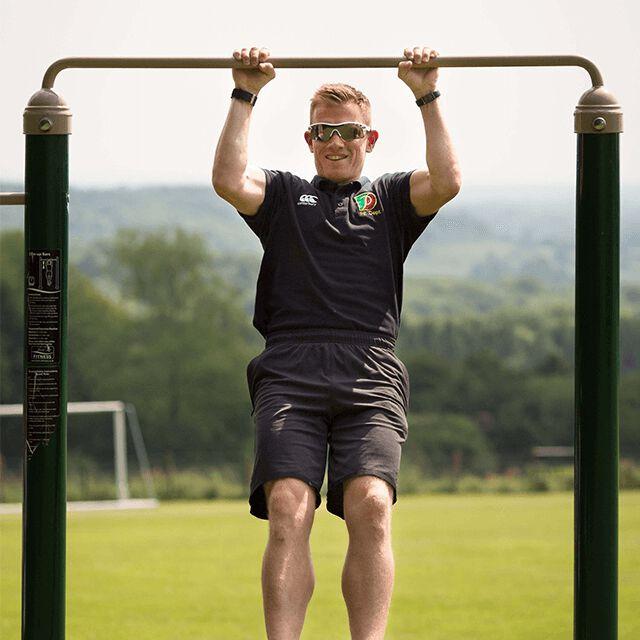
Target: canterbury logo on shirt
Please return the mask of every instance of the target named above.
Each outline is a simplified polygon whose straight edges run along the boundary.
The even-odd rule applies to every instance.
[[[297,204],[302,205],[313,206],[317,205],[318,196],[308,194],[301,195]]]

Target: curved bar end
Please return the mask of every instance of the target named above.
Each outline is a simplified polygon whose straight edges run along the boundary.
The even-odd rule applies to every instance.
[[[45,72],[42,83],[42,89],[53,89],[55,80],[59,72],[64,69],[73,64],[73,58],[63,58],[55,61],[49,66]]]
[[[589,74],[592,84],[593,88],[597,88],[603,85],[603,79],[601,73],[595,64],[590,60],[582,56],[574,56],[575,63],[579,66],[586,70]]]

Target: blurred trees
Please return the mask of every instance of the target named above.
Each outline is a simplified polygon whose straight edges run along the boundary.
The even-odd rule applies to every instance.
[[[244,307],[251,292],[230,287],[227,274],[235,268],[211,254],[201,236],[178,229],[171,231],[121,231],[94,253],[91,264],[100,266],[100,275],[89,278],[72,265],[70,269],[69,352],[69,396],[71,400],[121,400],[135,403],[153,466],[232,466],[246,480],[253,461],[253,427],[245,375],[247,362],[261,350],[263,343]],[[402,456],[428,474],[468,472],[485,473],[530,461],[532,445],[573,445],[573,317],[571,308],[559,306],[522,310],[517,305],[488,314],[458,313],[452,298],[430,302],[436,307],[449,310],[447,316],[424,316],[402,326],[397,350],[411,374],[410,433]],[[22,402],[23,236],[18,231],[0,234],[0,298],[2,318],[0,329],[0,402]],[[622,317],[621,330],[620,442],[622,456],[640,458],[640,317]],[[111,463],[112,434],[99,416],[88,417],[69,445]],[[2,454],[19,460],[21,453],[21,424],[2,420]],[[462,285],[470,292],[474,283],[467,281]]]
[[[235,301],[236,292],[219,279],[212,266],[212,259],[198,235],[177,231],[173,233],[124,231],[103,248],[106,277],[113,285],[110,296],[98,289],[93,282],[71,266],[69,281],[69,400],[119,400],[135,403],[152,463],[160,465],[234,465],[244,470],[252,453],[253,435],[245,370],[246,364],[261,348],[247,315]],[[2,403],[22,402],[22,306],[23,234],[13,232],[2,235],[0,292],[2,307]],[[84,424],[81,439],[69,436],[82,450],[101,454],[105,465],[111,464],[112,436],[109,428],[91,429]],[[14,459],[21,454],[21,437],[17,437],[17,420],[3,424],[3,454]],[[100,416],[84,417],[82,423],[99,422]]]
[[[248,436],[252,436],[247,405],[245,365],[260,349],[248,318],[236,302],[236,293],[215,272],[210,255],[202,238],[178,229],[172,233],[123,230],[105,250],[110,259],[107,269],[120,292],[122,304],[129,309],[132,322],[128,343],[128,366],[120,373],[124,388],[137,396],[136,406],[145,425],[153,428],[153,443],[158,445],[166,458],[173,458],[179,463],[188,461],[203,464],[240,463]]]

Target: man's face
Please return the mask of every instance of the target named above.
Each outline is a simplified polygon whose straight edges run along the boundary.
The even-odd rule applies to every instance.
[[[314,155],[317,174],[340,184],[356,180],[362,173],[366,153],[372,151],[379,134],[375,131],[371,131],[363,138],[359,138],[349,141],[344,141],[338,133],[334,132],[329,141],[312,140],[311,133],[307,131],[304,136],[310,150]],[[346,122],[359,122],[365,124],[364,115],[358,105],[354,103],[321,104],[313,111],[313,122],[319,122],[335,124]]]

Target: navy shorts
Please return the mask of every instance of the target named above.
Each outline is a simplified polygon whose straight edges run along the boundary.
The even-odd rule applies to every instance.
[[[247,378],[253,409],[252,414],[255,427],[254,465],[250,487],[250,513],[261,519],[268,519],[264,482],[283,477],[297,477],[315,488],[316,510],[321,504],[320,493],[328,460],[327,510],[343,519],[343,480],[358,475],[374,475],[387,481],[393,488],[393,504],[397,501],[396,487],[402,446],[408,436],[409,376],[405,366],[395,353],[393,340],[380,335],[357,331],[333,331],[307,330],[269,335],[263,352],[250,361],[247,367]]]

